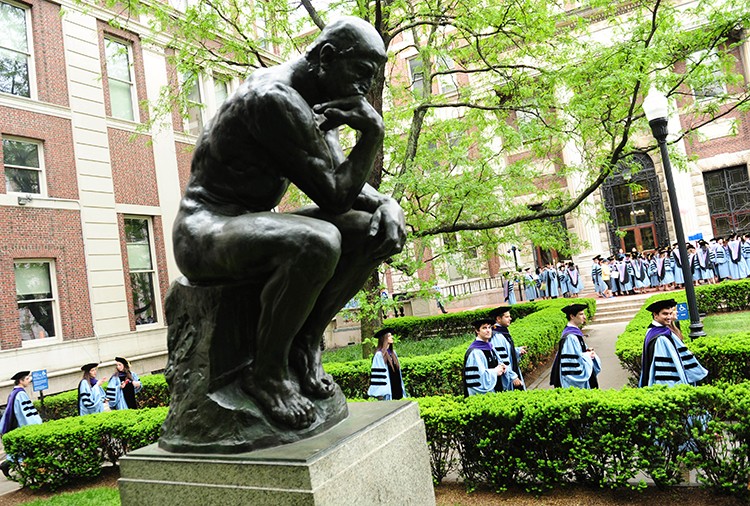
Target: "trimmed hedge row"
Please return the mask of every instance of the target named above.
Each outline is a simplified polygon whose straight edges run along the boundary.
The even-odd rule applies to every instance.
[[[517,346],[526,345],[529,351],[521,361],[522,370],[527,373],[545,360],[554,349],[566,323],[566,317],[559,309],[570,303],[570,299],[556,299],[513,305],[512,315],[528,315],[510,325]],[[436,355],[413,357],[405,357],[400,360],[408,392],[413,396],[443,395],[448,394],[461,395],[461,371],[467,344]],[[361,398],[365,396],[369,385],[371,360],[359,360],[350,362],[325,364],[326,371],[333,376],[348,398]],[[152,407],[169,406],[169,389],[163,375],[149,375],[141,378],[143,388],[137,396],[141,407]],[[51,420],[78,415],[76,390],[45,397],[46,419]],[[460,313],[460,321],[469,321],[462,326],[462,333],[472,332],[470,321],[487,316],[489,308],[476,311]],[[596,306],[594,299],[575,299],[579,303],[588,304],[588,316],[593,316]],[[431,317],[439,323],[443,320],[442,316]],[[39,411],[40,405],[38,400],[34,403]]]
[[[462,395],[461,379],[464,356],[468,343],[435,355],[399,358],[407,390],[411,396],[416,397],[439,395]],[[567,323],[567,318],[559,309],[569,304],[571,299],[553,299],[530,303],[535,305],[536,311],[521,319],[511,323],[510,329],[517,346],[526,345],[528,351],[521,361],[520,366],[524,372],[529,372],[546,360],[554,350],[564,327]],[[331,374],[342,389],[347,398],[360,398],[366,395],[369,384],[371,361],[365,359],[351,362],[325,364],[326,371]],[[588,304],[588,316],[593,316],[596,306],[595,299],[576,299],[577,303]],[[470,321],[486,316],[489,310],[485,309],[471,313]],[[464,334],[472,326],[468,323],[463,329]]]
[[[709,370],[708,382],[725,381],[734,383],[750,379],[750,332],[739,329],[737,334],[719,338],[708,336],[691,341],[687,336],[688,330],[686,326],[683,330],[688,346],[704,367]],[[654,295],[646,300],[641,309],[618,338],[615,351],[621,363],[631,374],[630,382],[635,385],[640,374],[643,343],[648,326],[652,320],[652,315],[645,308],[654,301],[674,298],[678,303],[686,301],[686,294],[682,291]],[[742,310],[750,308],[750,279],[739,281],[725,281],[716,285],[704,285],[695,287],[699,311],[705,313]]]
[[[467,333],[467,329],[471,329],[471,322],[479,318],[487,317],[492,308],[450,313],[424,317],[402,317],[394,319],[389,319],[383,326],[392,329],[394,334],[405,340],[421,340],[433,337],[456,337]],[[512,305],[510,310],[513,320],[519,320],[543,308],[548,301],[543,300],[536,302],[528,302]],[[560,308],[570,303],[572,299],[558,299],[565,302]]]
[[[148,445],[157,440],[168,409],[163,408],[114,411],[79,417],[69,417],[37,425],[24,426],[5,434],[2,439],[5,452],[21,460],[23,464],[12,463],[15,479],[23,486],[36,490],[42,488],[54,490],[65,484],[81,479],[98,476],[105,461],[116,463],[126,452]]]
[[[500,491],[514,484],[534,493],[572,482],[604,488],[644,488],[645,482],[629,483],[641,472],[663,487],[679,483],[681,466],[697,469],[699,483],[716,491],[747,498],[750,475],[750,382],[737,385],[609,390],[558,389],[492,394],[467,398],[452,396],[417,398],[425,424],[434,480],[438,483],[450,472],[457,469],[469,487],[488,486]],[[23,457],[23,465],[14,465],[14,470],[23,486],[54,489],[79,478],[97,476],[105,459],[115,463],[123,453],[156,441],[167,411],[166,408],[120,411],[64,419],[18,429],[6,434],[2,440],[8,453]]]
[[[680,483],[680,466],[698,469],[698,483],[717,491],[747,497],[750,478],[750,382],[723,387],[717,386],[607,390],[555,389],[473,396],[467,399],[446,396],[417,399],[426,428],[432,463],[433,478],[437,484],[450,472],[458,470],[469,487],[484,486],[500,491],[515,484],[531,492],[540,492],[571,482],[603,488],[644,488],[645,482],[628,483],[640,473],[647,475],[660,487]]]

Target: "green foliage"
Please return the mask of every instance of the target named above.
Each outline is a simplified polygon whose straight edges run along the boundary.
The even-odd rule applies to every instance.
[[[456,337],[438,337],[430,338],[418,341],[407,341],[403,340],[399,342],[394,346],[400,358],[415,356],[435,354],[462,345],[468,345],[469,341],[474,339],[473,335],[467,333]],[[362,359],[362,345],[350,345],[343,347],[323,351],[322,363],[345,362]]]
[[[687,339],[688,328],[682,328],[688,346],[704,367],[709,370],[708,382],[723,381],[736,382],[750,379],[750,332],[738,328],[735,333],[719,337],[707,336],[691,342]],[[678,303],[687,301],[683,291],[663,294],[658,294],[648,298],[641,309],[618,338],[615,351],[622,364],[631,374],[631,383],[636,384],[640,374],[643,343],[648,326],[652,320],[652,315],[645,308],[654,301],[674,298]],[[733,311],[750,309],[750,280],[726,281],[716,285],[703,285],[694,287],[699,311],[705,313],[720,311]]]
[[[87,477],[99,476],[104,461],[116,463],[122,455],[130,450],[155,442],[167,413],[167,408],[115,411],[83,416],[71,417],[16,429],[3,436],[3,448],[17,460],[12,466],[15,478],[21,485],[34,489],[44,488],[54,490],[65,484]]]
[[[702,484],[718,491],[748,497],[747,485],[750,475],[750,383],[721,387],[717,386],[607,390],[556,389],[481,395],[467,398],[437,397],[417,399],[428,436],[434,479],[438,484],[450,470],[459,469],[469,488],[480,486],[501,490],[516,484],[532,492],[540,492],[572,482],[603,488],[644,488],[645,482],[630,482],[641,472],[661,487],[679,483],[681,464],[697,468]],[[456,448],[457,454],[451,453],[447,448]]]
[[[98,487],[77,492],[73,492],[56,495],[47,499],[40,499],[25,503],[25,506],[120,506],[121,502],[118,488],[102,487]]]

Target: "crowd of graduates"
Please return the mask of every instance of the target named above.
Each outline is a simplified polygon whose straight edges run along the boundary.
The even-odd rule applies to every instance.
[[[683,265],[677,242],[670,247],[665,247],[653,252],[645,253],[634,250],[629,253],[620,252],[605,258],[599,255],[593,258],[591,276],[595,291],[601,298],[660,290],[667,290],[684,287]],[[724,237],[716,237],[707,242],[701,239],[695,243],[687,243],[688,261],[693,281],[698,284],[708,284],[717,283],[727,279],[743,279],[750,276],[750,237],[746,234],[742,236],[731,234],[725,242]]]
[[[103,387],[108,378],[97,378],[99,363],[88,363],[82,366],[83,375],[78,387],[78,410],[80,416],[110,410],[137,409],[136,394],[141,390],[141,383],[138,375],[130,370],[130,364],[125,358],[115,357],[115,369],[107,384],[106,393]],[[12,376],[14,387],[9,396],[6,408],[0,419],[0,436],[21,426],[41,424],[42,418],[25,390],[32,384],[31,371],[20,371]],[[10,469],[15,457],[7,455],[6,460],[0,463],[0,469],[6,477],[10,479]]]
[[[487,318],[478,319],[472,322],[475,338],[466,350],[463,369],[463,391],[466,396],[526,389],[520,365],[521,358],[526,352],[526,346],[516,346],[509,329],[512,319],[509,306],[502,306],[492,310]],[[707,377],[707,372],[684,344],[682,334],[676,318],[676,302],[672,299],[656,301],[647,307],[653,318],[644,340],[642,365],[639,386],[690,384],[694,385]],[[586,322],[587,305],[574,303],[561,308],[568,321],[559,341],[550,375],[550,384],[556,388],[576,388],[587,389],[598,388],[597,376],[602,372],[602,363],[595,350],[586,344],[582,328]],[[397,355],[393,348],[392,329],[385,328],[377,333],[378,345],[372,363],[370,386],[367,395],[383,400],[396,400],[407,396]]]

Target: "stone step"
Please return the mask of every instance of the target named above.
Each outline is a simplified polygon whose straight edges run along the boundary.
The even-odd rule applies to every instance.
[[[627,314],[612,316],[601,316],[597,314],[596,318],[590,321],[590,325],[599,324],[605,324],[621,322],[628,322],[633,319],[633,315],[627,315]]]

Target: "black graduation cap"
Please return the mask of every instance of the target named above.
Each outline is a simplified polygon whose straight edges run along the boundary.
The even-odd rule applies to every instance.
[[[528,271],[532,269],[530,267],[526,267],[524,270],[524,271]]]
[[[501,306],[491,310],[488,314],[489,318],[493,319],[493,321],[496,317],[501,316],[506,312],[510,311],[512,307],[508,306]]]
[[[98,367],[99,363],[95,363],[91,362],[93,363],[88,363],[82,366],[81,369],[82,371],[87,372],[94,368]]]
[[[723,237],[721,236],[717,237],[716,237],[711,240],[718,242],[719,240],[723,240]]]
[[[379,339],[383,336],[389,333],[393,334],[393,329],[389,327],[387,327],[381,329],[374,334],[374,339]]]
[[[481,318],[471,322],[472,326],[477,330],[479,330],[480,329],[482,325],[487,324],[492,325],[496,322],[495,321],[494,319],[486,318]]]
[[[596,255],[592,260],[602,260],[601,256],[600,255]]]
[[[586,304],[575,303],[569,305],[562,308],[561,309],[562,312],[569,316],[575,315],[579,312],[588,308]]]
[[[121,363],[126,367],[129,367],[129,362],[125,358],[119,357],[115,357],[114,361]]]
[[[675,307],[677,304],[674,299],[667,299],[665,300],[660,300],[653,303],[646,307],[646,311],[647,310],[652,313],[657,313],[664,309],[669,308]]]
[[[30,374],[30,371],[19,371],[10,378],[14,381],[18,381],[24,378]]]
[[[702,239],[698,241],[698,243],[700,246],[704,246],[708,244],[705,240]]]

